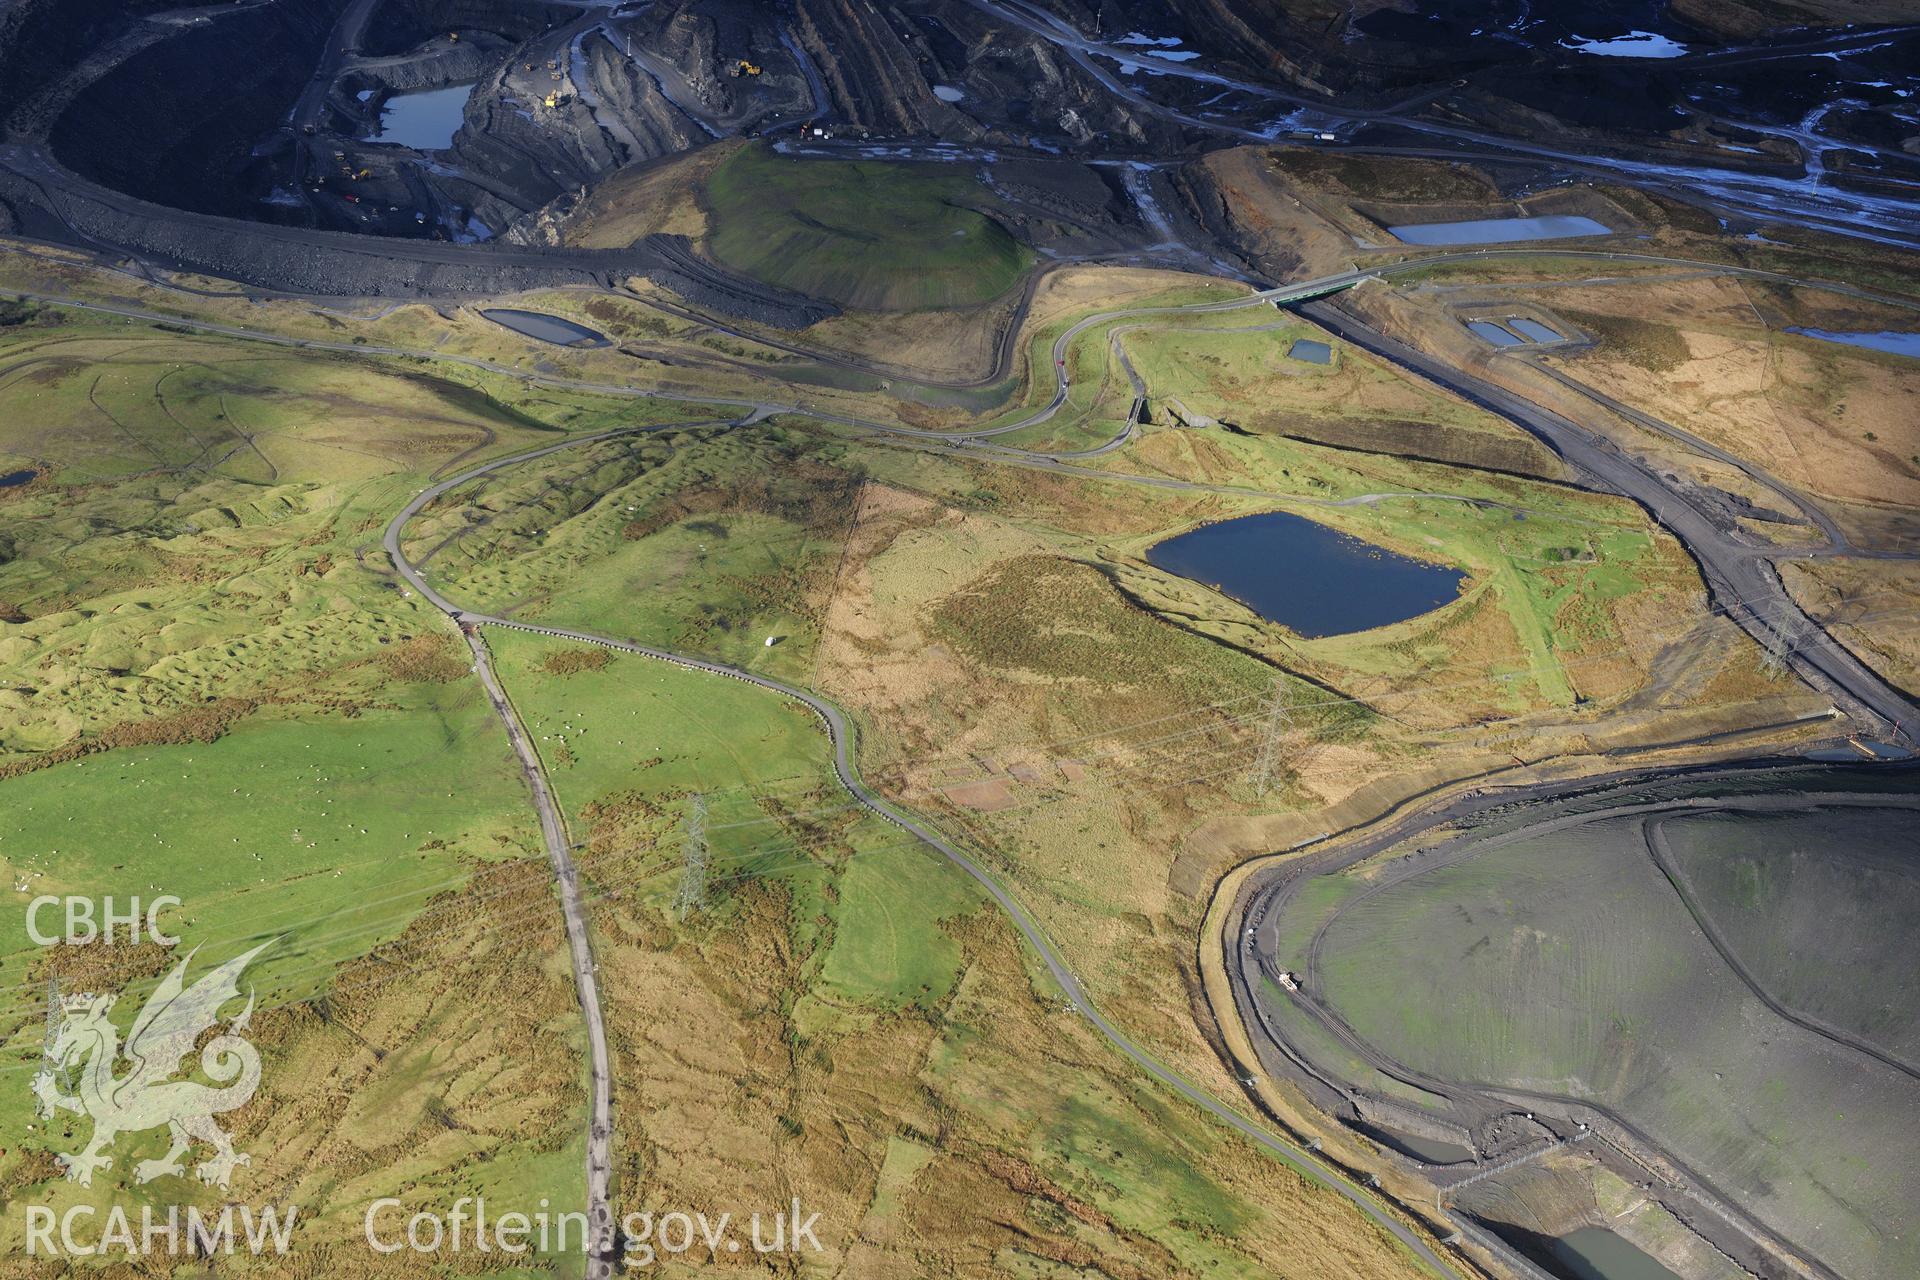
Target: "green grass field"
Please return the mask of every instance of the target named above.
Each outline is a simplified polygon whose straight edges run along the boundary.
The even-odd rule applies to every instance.
[[[715,219],[710,249],[723,264],[765,281],[857,309],[894,311],[975,305],[1012,288],[1032,262],[1032,254],[981,208],[992,200],[975,182],[935,166],[786,157],[757,146],[743,149],[715,170],[707,191]]]
[[[413,527],[409,550],[456,599],[491,612],[585,629],[788,677],[804,676],[814,661],[818,622],[858,500],[862,472],[845,447],[818,435],[767,426],[748,433],[691,432],[603,443],[513,468],[444,500]]]
[[[273,944],[249,972],[268,1098],[236,1132],[255,1158],[249,1190],[299,1199],[318,1239],[358,1240],[360,1204],[395,1189],[450,1199],[456,1188],[571,1201],[580,1195],[579,1059],[547,870],[518,771],[452,634],[393,586],[377,537],[386,520],[439,466],[556,438],[566,429],[648,419],[660,406],[546,391],[409,362],[311,354],[50,312],[0,331],[0,466],[36,471],[33,484],[4,493],[0,628],[0,871],[18,891],[0,905],[0,968],[14,997],[0,1010],[6,1053],[0,1185],[41,1202],[139,1203],[182,1196],[179,1184],[65,1186],[43,1153],[27,1085],[38,1062],[49,977],[68,990],[117,990],[123,1032],[169,966],[156,948],[27,948],[23,913],[36,893],[182,898],[166,922],[196,954],[189,978],[261,941]],[[159,1151],[151,1134],[116,1146],[118,1169]],[[55,1148],[73,1150],[86,1127],[63,1119]]]

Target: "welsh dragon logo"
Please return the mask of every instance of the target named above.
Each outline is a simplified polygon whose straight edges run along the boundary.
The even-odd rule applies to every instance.
[[[223,964],[187,986],[188,954],[148,997],[123,1044],[109,1018],[116,996],[78,996],[62,1002],[62,1018],[33,1087],[43,1118],[64,1109],[93,1119],[92,1139],[80,1153],[56,1155],[69,1180],[90,1186],[94,1171],[113,1166],[108,1151],[118,1135],[168,1127],[171,1145],[164,1157],[135,1165],[135,1179],[144,1184],[162,1176],[183,1174],[185,1156],[195,1140],[212,1146],[213,1154],[194,1168],[202,1182],[228,1188],[235,1168],[251,1163],[212,1118],[248,1103],[258,1086],[262,1072],[257,1051],[244,1037],[255,1004],[250,989],[244,1009],[198,1051],[199,1068],[214,1085],[173,1079],[206,1031],[217,1024],[221,1007],[240,996],[240,975],[269,942]],[[123,1075],[114,1074],[122,1061],[132,1065]]]

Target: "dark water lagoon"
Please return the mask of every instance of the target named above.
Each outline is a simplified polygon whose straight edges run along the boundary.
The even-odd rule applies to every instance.
[[[1152,545],[1145,556],[1156,568],[1217,588],[1268,620],[1287,627],[1308,639],[1368,630],[1418,616],[1455,600],[1466,575],[1455,569],[1412,559],[1293,514],[1272,511],[1205,526]]]
[[[1681,1280],[1675,1273],[1619,1235],[1598,1227],[1583,1227],[1555,1240],[1551,1246],[1553,1271],[1569,1280]]]
[[[1522,317],[1510,317],[1507,322],[1508,327],[1528,340],[1538,343],[1549,343],[1562,341],[1563,336],[1548,326],[1530,318]]]
[[[38,473],[31,469],[23,469],[0,475],[0,488],[6,488],[22,486],[33,480]]]
[[[463,122],[465,106],[474,86],[468,84],[394,95],[382,105],[379,125],[367,140],[404,145],[423,152],[448,148]]]
[[[1474,1159],[1475,1153],[1472,1149],[1454,1142],[1370,1126],[1355,1126],[1376,1141],[1423,1163],[1442,1166],[1463,1163]]]
[[[492,308],[480,311],[485,318],[523,335],[557,345],[583,347],[609,345],[608,339],[598,331],[564,318],[545,313],[511,309]]]

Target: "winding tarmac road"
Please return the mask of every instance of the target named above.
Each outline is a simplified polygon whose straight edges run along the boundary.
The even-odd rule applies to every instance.
[[[1304,1176],[1346,1198],[1440,1276],[1459,1277],[1461,1273],[1381,1201],[1348,1181],[1321,1161],[1177,1073],[1131,1039],[1097,1009],[1063,957],[1019,901],[980,863],[921,821],[882,798],[863,782],[853,757],[856,734],[844,714],[830,702],[796,686],[738,668],[587,632],[534,625],[465,609],[436,590],[403,551],[405,528],[428,505],[453,489],[490,474],[565,450],[620,436],[664,430],[650,427],[602,432],[480,464],[421,491],[388,525],[382,542],[396,570],[422,597],[461,627],[493,707],[505,727],[530,788],[559,885],[579,999],[588,1024],[593,1086],[588,1168],[590,1221],[610,1225],[611,1070],[590,937],[563,821],[535,749],[496,676],[479,628],[495,626],[594,645],[674,664],[684,669],[742,681],[804,704],[821,720],[829,736],[834,771],[841,784],[860,805],[934,849],[975,880],[1010,918],[1078,1012],[1117,1049],[1155,1079],[1286,1162]],[[598,1280],[612,1275],[613,1254],[603,1235],[590,1260],[589,1274]]]
[[[1634,498],[1696,557],[1716,602],[1761,643],[1785,651],[1797,671],[1865,719],[1911,738],[1916,708],[1797,611],[1762,549],[1739,541],[1608,440],[1512,392],[1451,368],[1331,306],[1323,298],[1370,277],[1446,263],[1528,255],[1524,249],[1449,253],[1339,274],[1206,304],[1122,309],[1088,316],[1058,335],[1051,348],[1054,391],[1047,405],[1007,423],[963,433],[919,430],[779,401],[684,394],[537,374],[497,361],[379,345],[305,339],[109,303],[37,293],[21,294],[36,301],[289,347],[354,355],[415,357],[472,367],[543,385],[636,398],[722,406],[740,411],[736,427],[784,414],[847,426],[915,445],[1077,471],[1105,480],[1206,488],[1168,479],[1069,467],[1061,455],[970,443],[1049,422],[1069,402],[1071,345],[1094,327],[1125,321],[1290,304],[1337,336],[1442,386],[1535,434],[1602,489]],[[862,805],[938,851],[981,884],[1013,921],[1068,996],[1103,1036],[1153,1077],[1361,1208],[1429,1266],[1449,1276],[1459,1273],[1383,1203],[1314,1157],[1162,1064],[1098,1011],[1056,948],[1013,896],[972,857],[865,786],[853,760],[854,731],[837,707],[803,690],[756,674],[619,639],[526,624],[469,611],[440,594],[403,552],[406,526],[435,498],[494,471],[619,435],[699,424],[681,424],[596,433],[476,465],[422,491],[386,527],[384,546],[400,577],[464,630],[479,675],[527,776],[560,891],[576,985],[588,1028],[593,1082],[588,1157],[591,1220],[604,1232],[612,1222],[610,1201],[612,1112],[611,1072],[591,944],[564,823],[524,728],[497,679],[478,629],[490,626],[514,627],[605,646],[760,686],[813,708],[829,732],[839,780]],[[1698,266],[1775,279],[1770,273],[1650,255],[1591,252],[1594,258]],[[598,1236],[591,1271],[598,1280],[611,1274],[612,1255],[604,1234]],[[1106,452],[1126,442],[1124,436],[1083,454]]]

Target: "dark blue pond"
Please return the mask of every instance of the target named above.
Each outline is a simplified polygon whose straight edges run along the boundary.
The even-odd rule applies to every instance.
[[[489,320],[527,336],[556,345],[604,347],[610,345],[604,334],[570,320],[545,313],[520,310],[495,308],[482,310],[481,314]]]
[[[0,475],[0,488],[14,487],[24,485],[34,479],[37,473],[30,469],[23,469]]]
[[[1147,560],[1161,570],[1210,585],[1248,606],[1261,616],[1311,639],[1360,631],[1416,617],[1456,599],[1463,572],[1405,557],[1299,516],[1274,511],[1201,527],[1148,548]]]

